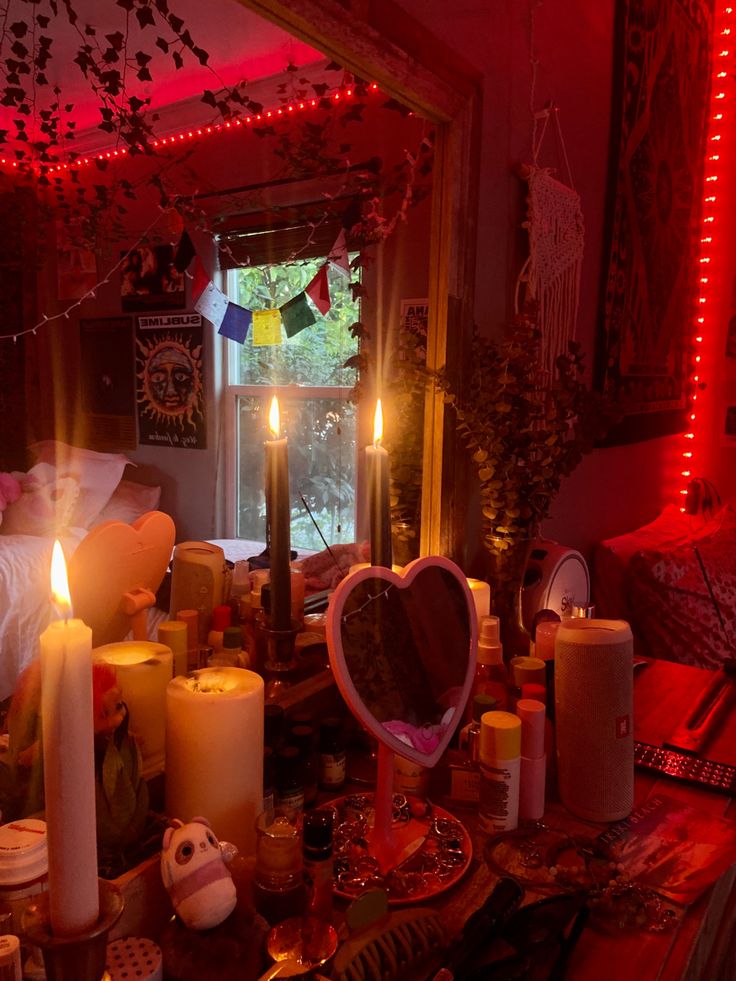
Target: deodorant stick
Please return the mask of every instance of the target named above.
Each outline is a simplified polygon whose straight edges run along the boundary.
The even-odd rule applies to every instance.
[[[530,698],[523,698],[518,701],[516,711],[521,721],[521,758],[519,808],[519,819],[524,820],[538,820],[543,817],[545,806],[545,784],[546,768],[545,745],[545,706],[541,701]]]
[[[518,824],[520,773],[521,721],[517,715],[503,711],[490,711],[481,716],[481,728],[479,745],[481,778],[479,815],[481,830],[492,833],[515,829]]]

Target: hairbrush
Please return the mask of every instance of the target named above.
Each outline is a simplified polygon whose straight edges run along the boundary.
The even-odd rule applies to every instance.
[[[346,914],[346,921],[349,933],[335,955],[331,971],[333,981],[399,981],[408,971],[426,963],[447,945],[447,935],[439,914],[436,910],[424,907],[405,909],[388,913],[387,894],[382,890],[371,890],[352,903]]]

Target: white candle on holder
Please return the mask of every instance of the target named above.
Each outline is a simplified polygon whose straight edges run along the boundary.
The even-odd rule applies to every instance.
[[[212,667],[174,678],[168,685],[166,704],[166,814],[187,822],[197,815],[208,818],[217,837],[233,842],[245,856],[255,854],[255,820],[262,809],[263,793],[263,767],[264,681],[257,673],[240,668]]]
[[[389,483],[389,459],[387,450],[380,444],[383,437],[383,418],[381,400],[378,398],[374,418],[374,438],[372,446],[367,446],[365,450],[367,465],[367,479],[369,506],[371,565],[392,568],[392,552]]]
[[[166,689],[173,676],[173,654],[170,648],[162,644],[134,640],[113,643],[96,648],[93,652],[93,658],[96,663],[104,663],[114,668],[118,684],[122,691],[122,697],[128,708],[129,716],[129,728],[139,744],[143,766],[142,774],[147,779],[164,770],[165,748],[165,721]]]
[[[99,895],[97,870],[92,673],[92,632],[80,619],[70,619],[71,605],[65,563],[60,543],[55,541],[51,566],[51,587],[54,600],[63,617],[52,622],[40,636],[40,656],[42,687],[41,710],[42,714],[45,804],[49,859],[49,906],[52,933],[61,936],[73,936],[89,931],[99,920]]]
[[[269,416],[269,425],[273,437],[265,442],[267,537],[270,561],[270,613],[272,630],[289,630],[291,626],[290,512],[289,476],[288,471],[288,443],[286,437],[280,437],[280,419],[278,401],[275,395],[272,400]]]

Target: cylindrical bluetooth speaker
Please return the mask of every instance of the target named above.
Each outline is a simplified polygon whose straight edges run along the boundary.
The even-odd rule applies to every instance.
[[[557,632],[555,643],[555,717],[559,791],[562,802],[573,814],[590,821],[607,822],[623,819],[630,814],[633,804],[634,758],[633,735],[633,639],[629,624],[619,620],[587,619],[563,619]]]

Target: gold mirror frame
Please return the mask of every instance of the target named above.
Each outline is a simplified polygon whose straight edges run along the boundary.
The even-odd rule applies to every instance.
[[[428,298],[429,304],[427,363],[430,370],[446,364],[452,376],[462,373],[472,321],[476,236],[480,115],[480,76],[390,0],[249,0],[237,1],[314,47],[363,78],[379,83],[380,89],[437,124],[433,189]],[[441,394],[429,385],[425,400],[421,538],[420,555],[444,555],[460,561],[467,486],[453,425],[448,425]]]

